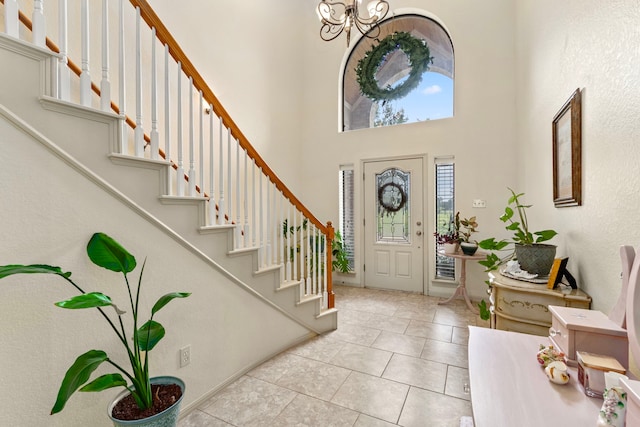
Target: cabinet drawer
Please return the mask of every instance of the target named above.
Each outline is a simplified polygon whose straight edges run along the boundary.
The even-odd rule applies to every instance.
[[[552,324],[551,328],[549,332],[550,337],[553,342],[558,350],[563,352],[567,355],[569,359],[575,360],[575,350],[573,355],[568,354],[570,351],[569,336],[569,332],[567,327],[563,325],[557,317],[553,316],[552,319]]]
[[[495,329],[529,334],[534,335],[544,336],[548,336],[548,327],[540,325],[528,323],[503,316],[496,312],[495,319]]]
[[[537,322],[542,322],[551,325],[551,315],[547,305],[558,305],[559,301],[554,298],[550,298],[549,296],[523,292],[509,289],[499,289],[496,296],[496,311],[509,316]]]

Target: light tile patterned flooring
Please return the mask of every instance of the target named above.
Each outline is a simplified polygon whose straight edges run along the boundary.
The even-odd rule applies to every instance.
[[[335,286],[336,306],[339,310],[337,330],[314,338],[279,355],[251,371],[218,393],[179,422],[179,427],[278,426],[314,426],[376,427],[380,426],[459,427],[461,416],[472,416],[468,391],[468,358],[467,353],[468,325],[489,326],[468,310],[462,299],[446,305],[437,305],[441,299],[413,293]]]

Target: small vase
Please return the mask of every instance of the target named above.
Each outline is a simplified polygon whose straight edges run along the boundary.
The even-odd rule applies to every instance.
[[[446,254],[453,254],[457,252],[458,250],[458,244],[456,243],[444,243],[443,246],[445,255]]]
[[[478,246],[477,242],[461,242],[460,245],[462,252],[466,255],[470,255],[468,256],[474,255],[478,248]]]

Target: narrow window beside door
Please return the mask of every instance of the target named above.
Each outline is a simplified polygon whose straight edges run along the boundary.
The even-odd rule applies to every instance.
[[[435,182],[435,196],[436,218],[435,230],[439,233],[445,233],[450,230],[455,214],[455,208],[454,163],[450,160],[446,162],[436,161],[435,168],[436,173]],[[455,279],[455,259],[437,254],[439,250],[443,250],[442,246],[435,242],[436,255],[435,266],[435,278],[452,280]]]
[[[342,238],[343,248],[346,252],[349,263],[349,271],[354,271],[355,234],[354,225],[354,172],[352,164],[344,166],[340,166],[339,179],[339,216],[340,220],[339,229]]]

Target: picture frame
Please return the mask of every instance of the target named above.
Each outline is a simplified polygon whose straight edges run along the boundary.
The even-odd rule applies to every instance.
[[[555,207],[581,206],[582,202],[581,144],[581,89],[577,88],[554,117],[552,123],[553,157],[553,197]]]

